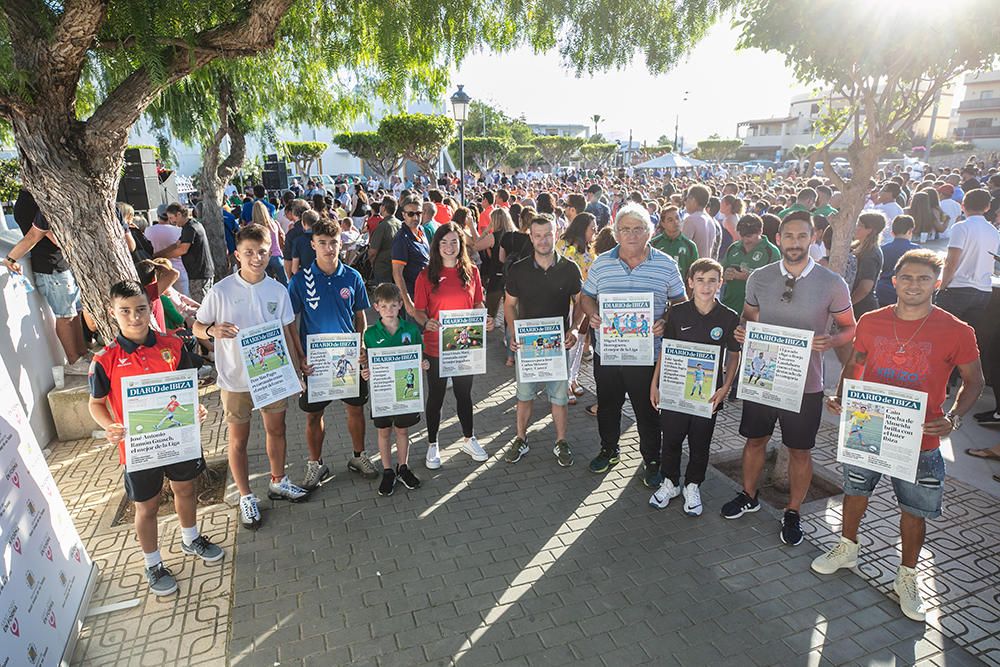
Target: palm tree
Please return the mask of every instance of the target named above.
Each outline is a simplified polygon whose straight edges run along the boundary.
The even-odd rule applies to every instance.
[[[599,133],[598,130],[598,125],[602,118],[599,114],[594,114],[591,118],[592,122],[594,123],[595,131],[595,135]]]

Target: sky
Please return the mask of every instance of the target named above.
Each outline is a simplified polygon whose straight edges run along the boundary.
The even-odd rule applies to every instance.
[[[738,121],[786,115],[792,95],[812,88],[798,83],[780,55],[755,50],[735,51],[738,34],[726,21],[717,23],[682,63],[664,75],[654,76],[647,71],[641,54],[627,69],[576,78],[572,69],[565,68],[557,51],[536,55],[526,48],[505,54],[481,53],[468,57],[453,76],[451,89],[463,83],[466,92],[475,99],[485,99],[514,117],[524,114],[528,123],[591,124],[590,117],[596,113],[603,117],[598,129],[606,138],[627,140],[631,129],[634,140],[653,143],[663,133],[673,138],[675,119],[679,114],[679,130],[686,148],[714,133],[726,138],[734,138]]]

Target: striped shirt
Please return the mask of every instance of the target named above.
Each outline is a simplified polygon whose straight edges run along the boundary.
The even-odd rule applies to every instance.
[[[618,246],[609,251],[598,256],[591,266],[583,286],[583,293],[596,300],[600,294],[614,294],[636,292],[652,292],[654,299],[654,318],[659,318],[666,309],[668,301],[684,297],[685,291],[676,261],[668,255],[649,246],[647,259],[633,269],[620,259]],[[658,355],[660,340],[657,336],[654,340],[654,349]],[[595,342],[599,335],[595,329]]]

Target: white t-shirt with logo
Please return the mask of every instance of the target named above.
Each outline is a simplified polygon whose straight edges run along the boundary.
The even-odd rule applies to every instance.
[[[196,319],[206,325],[228,322],[242,329],[277,320],[284,326],[294,321],[295,317],[287,289],[271,277],[266,277],[260,282],[253,284],[247,282],[237,272],[226,277],[211,288],[197,312]],[[215,338],[216,367],[218,375],[217,382],[220,388],[235,392],[249,392],[249,383],[237,337],[230,339]]]
[[[1000,253],[1000,232],[981,215],[974,215],[952,227],[948,248],[960,249],[961,253],[955,274],[947,288],[958,288],[969,287],[986,292],[992,292],[992,276],[994,272],[995,260],[991,253]]]

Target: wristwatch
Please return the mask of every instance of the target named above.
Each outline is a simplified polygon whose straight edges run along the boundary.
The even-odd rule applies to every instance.
[[[962,420],[962,416],[953,411],[944,416],[951,422],[953,431],[957,431],[961,428]]]

